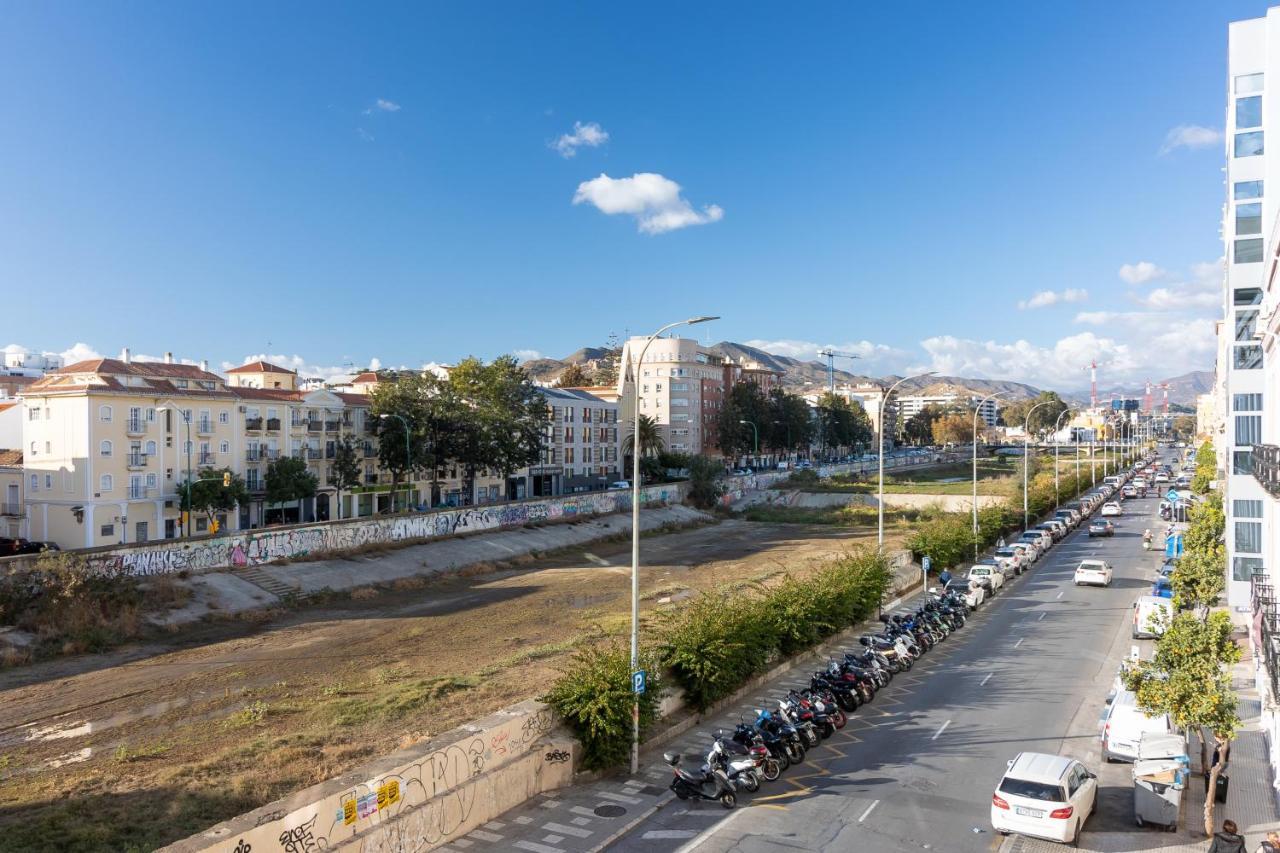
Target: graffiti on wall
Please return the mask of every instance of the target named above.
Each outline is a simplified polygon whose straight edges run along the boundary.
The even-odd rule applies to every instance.
[[[437,510],[426,513],[239,532],[208,539],[135,546],[91,553],[86,558],[90,566],[101,570],[147,576],[181,572],[195,572],[260,565],[287,558],[291,559],[359,548],[366,545],[417,540],[502,529],[624,512],[631,508],[631,492],[619,490],[511,503]],[[683,484],[669,484],[644,488],[642,495],[644,505],[680,502],[685,494]]]

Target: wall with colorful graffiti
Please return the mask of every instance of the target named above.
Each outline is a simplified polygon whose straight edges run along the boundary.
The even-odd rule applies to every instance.
[[[410,853],[430,850],[467,832],[535,795],[571,782],[578,746],[570,737],[553,735],[554,716],[548,707],[531,699],[436,738],[414,754],[398,753],[359,771],[319,784],[161,849],[170,853],[314,853],[321,850]]]
[[[610,491],[381,517],[231,532],[224,536],[187,540],[171,540],[152,544],[82,551],[90,565],[103,570],[124,571],[137,575],[157,575],[182,571],[196,572],[264,564],[274,560],[312,556],[358,548],[365,545],[420,540],[616,513],[631,509],[631,491],[622,490]],[[642,506],[682,502],[687,492],[686,482],[648,486],[641,490]],[[33,565],[34,557],[17,557],[0,560],[3,567]]]

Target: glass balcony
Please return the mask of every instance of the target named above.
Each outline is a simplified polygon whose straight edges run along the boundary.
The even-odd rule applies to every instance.
[[[1254,445],[1252,452],[1252,472],[1254,477],[1263,488],[1271,495],[1280,497],[1280,446],[1272,445]]]

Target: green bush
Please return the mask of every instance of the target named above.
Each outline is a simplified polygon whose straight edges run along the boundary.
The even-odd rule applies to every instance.
[[[584,748],[584,768],[600,769],[624,763],[629,755],[632,731],[632,709],[635,698],[631,685],[630,650],[620,642],[601,647],[587,646],[576,653],[569,667],[542,700],[550,705],[574,731]],[[640,720],[642,733],[656,718],[661,686],[658,668],[651,654],[642,651],[640,666],[648,672],[647,691],[640,696]]]
[[[917,561],[927,554],[938,569],[953,567],[972,555],[973,543],[971,513],[942,513],[936,518],[918,525],[915,533],[906,543]]]
[[[690,458],[687,466],[690,472],[690,482],[689,501],[697,508],[707,510],[716,507],[724,491],[723,481],[725,474],[723,466],[717,461],[703,455],[698,455]]]

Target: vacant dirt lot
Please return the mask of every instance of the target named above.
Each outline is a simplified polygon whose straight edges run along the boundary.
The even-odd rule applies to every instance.
[[[0,674],[0,850],[145,850],[175,840],[396,748],[430,736],[544,690],[577,644],[624,633],[629,611],[629,545],[612,543],[495,572],[428,583],[410,579],[384,589],[364,589],[254,625],[234,621],[211,626],[173,646],[123,649],[111,654],[45,663]],[[734,521],[684,532],[647,537],[643,544],[642,605],[647,612],[704,589],[724,589],[764,581],[786,572],[802,574],[854,545],[874,543],[874,530]]]

